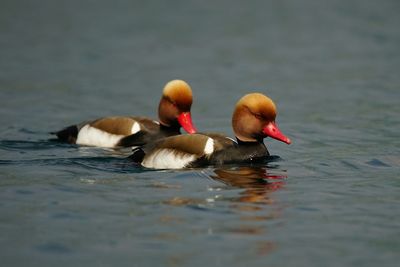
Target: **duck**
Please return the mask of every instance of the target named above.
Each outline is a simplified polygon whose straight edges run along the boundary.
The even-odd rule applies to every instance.
[[[72,144],[110,148],[123,147],[132,147],[146,144],[150,141],[157,140],[164,137],[179,135],[181,126],[187,133],[192,134],[197,131],[192,121],[191,112],[190,112],[193,100],[192,90],[188,83],[182,80],[171,80],[164,86],[158,108],[158,116],[159,120],[154,120],[150,118],[139,116],[114,116],[104,117],[70,126],[56,132],[52,132],[60,141]]]
[[[211,165],[221,166],[225,164],[258,162],[263,161],[270,155],[268,150],[263,141],[267,136],[287,144],[291,144],[291,140],[281,132],[277,125],[276,120],[277,111],[276,106],[270,98],[261,93],[256,92],[244,95],[236,104],[233,112],[232,121],[232,126],[236,140],[219,133],[197,133],[189,135],[184,135],[167,137],[134,149],[130,157],[135,163],[147,168],[158,169],[178,169]]]

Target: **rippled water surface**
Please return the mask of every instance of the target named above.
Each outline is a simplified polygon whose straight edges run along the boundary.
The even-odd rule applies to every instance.
[[[0,258],[3,266],[397,266],[400,259],[400,175],[400,54],[400,5],[398,1],[217,1],[211,2],[179,1],[28,1],[1,1],[0,7]],[[269,95],[277,104],[279,113],[277,121],[282,131],[294,141],[291,146],[269,139],[264,140],[275,159],[263,164],[170,171],[146,170],[133,165],[126,157],[130,151],[74,146],[51,141],[49,132],[74,123],[107,115],[142,115],[154,117],[163,85],[176,77],[190,82],[194,93],[193,118],[199,130],[232,133],[230,122],[234,104],[245,93],[259,91]]]

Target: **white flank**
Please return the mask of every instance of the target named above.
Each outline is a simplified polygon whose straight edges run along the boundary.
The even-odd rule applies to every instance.
[[[162,169],[178,169],[185,168],[188,164],[192,162],[196,159],[196,155],[188,154],[177,153],[172,149],[160,149],[155,151],[149,155],[145,156],[142,162],[142,166],[147,168]]]
[[[134,134],[140,131],[141,129],[140,124],[138,122],[134,122],[132,126],[131,133],[132,134]]]
[[[119,135],[111,134],[106,132],[90,126],[91,125],[84,125],[79,132],[77,137],[76,144],[93,146],[104,147],[115,147],[120,140],[125,136],[123,135]]]
[[[209,155],[213,153],[214,149],[214,140],[212,138],[208,138],[208,139],[205,145],[204,149],[204,153],[207,155]]]

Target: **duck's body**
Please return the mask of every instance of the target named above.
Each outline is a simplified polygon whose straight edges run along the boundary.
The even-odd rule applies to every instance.
[[[158,122],[144,117],[122,116],[115,116],[113,117],[104,117],[90,122],[86,122],[68,127],[60,131],[55,133],[60,141],[61,141],[73,144],[102,147],[120,147],[139,146],[151,141],[170,136],[180,134],[180,127],[167,127],[162,125]]]
[[[202,133],[200,134],[174,136],[162,139],[149,146],[136,150],[131,157],[137,162],[141,162],[142,166],[149,168],[166,169],[177,169],[189,167],[197,167],[205,165],[221,165],[230,163],[253,162],[263,160],[269,153],[265,145],[259,142],[237,142],[230,138],[218,133]]]
[[[292,141],[281,133],[275,122],[276,113],[275,106],[271,100],[262,94],[249,94],[242,98],[237,104],[233,115],[232,122],[237,141],[218,133],[210,133],[187,135],[174,136],[165,138],[153,143],[144,146],[135,150],[131,158],[143,166],[148,168],[165,169],[176,169],[188,167],[195,167],[207,165],[221,165],[229,163],[234,163],[255,162],[264,160],[270,154],[263,142],[264,137],[269,136],[289,144]]]
[[[193,133],[196,131],[191,120],[190,110],[192,102],[192,94],[191,89],[188,84],[183,81],[175,80],[170,82],[165,86],[159,106],[159,121],[144,117],[132,116],[123,116],[105,117],[71,126],[55,133],[60,141],[76,144],[83,145],[105,147],[123,147],[143,145],[150,141],[157,140],[161,138],[180,134],[180,128],[182,127],[189,133]]]

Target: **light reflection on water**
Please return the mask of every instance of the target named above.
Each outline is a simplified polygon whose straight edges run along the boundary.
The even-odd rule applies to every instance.
[[[218,168],[214,170],[215,175],[211,175],[211,178],[232,186],[245,189],[238,201],[242,202],[271,204],[272,202],[268,195],[272,192],[277,190],[284,186],[284,179],[288,177],[284,175],[271,174],[266,167],[234,167],[225,169],[223,168]]]

